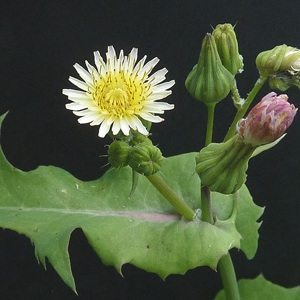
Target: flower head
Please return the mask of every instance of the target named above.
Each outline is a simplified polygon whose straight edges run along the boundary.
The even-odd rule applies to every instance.
[[[171,94],[170,88],[175,84],[174,80],[163,83],[167,69],[165,68],[157,71],[150,76],[149,75],[159,60],[157,57],[145,64],[146,55],[137,63],[137,48],[133,48],[128,56],[124,56],[123,51],[121,49],[118,59],[113,46],[109,46],[105,62],[98,51],[94,52],[94,57],[96,68],[91,65],[86,61],[87,71],[77,63],[74,66],[82,80],[71,77],[68,79],[82,91],[64,88],[63,93],[73,102],[66,105],[66,108],[72,110],[75,115],[79,116],[78,122],[82,124],[89,123],[93,126],[100,125],[98,136],[103,137],[111,130],[113,135],[117,135],[120,131],[125,135],[129,135],[130,129],[136,130],[145,135],[149,134],[146,128],[143,124],[142,120],[156,123],[164,120],[155,114],[163,114],[165,110],[173,109],[174,105],[163,102],[155,102],[164,98]]]
[[[273,91],[264,97],[249,113],[246,119],[239,120],[238,128],[238,132],[240,136],[246,144],[250,144],[255,147],[264,144],[270,143],[274,141],[284,134],[286,130],[291,124],[297,111],[293,104],[288,103],[288,96],[283,94],[278,96]]]

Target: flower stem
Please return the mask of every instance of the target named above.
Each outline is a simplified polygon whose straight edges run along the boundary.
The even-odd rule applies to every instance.
[[[202,221],[209,222],[207,223],[213,224],[213,219],[211,205],[210,189],[206,186],[202,186],[201,189],[201,199]]]
[[[191,208],[175,193],[174,192],[162,179],[156,172],[155,174],[148,176],[147,177],[147,178],[155,187],[169,202],[184,218],[190,221],[194,219],[195,215],[195,211]]]
[[[207,107],[208,111],[207,124],[206,138],[205,145],[206,146],[211,143],[212,140],[213,130],[214,116],[215,104],[208,104]]]
[[[252,102],[254,98],[266,81],[267,79],[267,77],[260,77],[256,82],[253,88],[246,99],[243,105],[239,108],[233,121],[224,139],[224,142],[231,138],[234,135],[236,130],[236,126],[239,120],[244,117],[244,116]]]
[[[235,271],[234,268],[229,251],[228,254],[224,256],[219,260],[218,267],[220,272],[223,285],[226,297],[226,299],[231,300],[240,300],[239,290],[238,288]]]
[[[213,219],[211,205],[210,191],[208,187],[206,186],[201,186],[201,203],[202,217],[201,219],[206,222],[213,224]],[[214,119],[214,116],[215,104],[208,104],[207,107],[208,112],[207,121],[207,126],[206,135],[205,146],[208,146],[212,141]]]

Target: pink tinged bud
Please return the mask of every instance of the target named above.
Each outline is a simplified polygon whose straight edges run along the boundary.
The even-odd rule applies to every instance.
[[[262,99],[249,113],[246,119],[241,119],[238,125],[238,132],[240,136],[246,144],[250,144],[255,147],[261,145],[273,142],[283,135],[292,122],[297,111],[293,104],[288,103],[288,96],[284,94],[277,96],[276,92],[272,92],[263,97]]]

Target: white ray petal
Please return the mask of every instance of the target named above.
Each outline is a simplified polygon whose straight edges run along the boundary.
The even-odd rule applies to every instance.
[[[170,110],[174,109],[174,104],[170,104],[165,102],[154,102],[156,103],[147,104],[145,105],[143,110],[153,113],[162,113],[166,110]]]
[[[69,81],[79,88],[85,91],[88,91],[89,89],[89,87],[87,83],[75,78],[70,76],[69,79]]]
[[[146,55],[137,63],[132,72],[134,74],[141,71],[143,67],[145,61],[147,57]],[[140,75],[139,73],[138,75]]]
[[[94,119],[96,120],[93,120],[90,124],[91,126],[100,125],[102,122],[104,118],[104,116],[100,115],[102,116],[96,116],[98,117]]]
[[[107,65],[109,69],[109,71],[113,71],[115,68],[116,57],[116,53],[114,47],[112,46],[108,46],[108,50],[106,54],[107,60]]]
[[[129,123],[124,120],[126,119],[122,118],[120,121],[120,125],[121,129],[124,134],[124,135],[128,136],[130,131]]]
[[[168,89],[174,85],[175,84],[175,80],[170,80],[172,81],[162,83],[155,86],[155,90],[158,91],[164,91]]]
[[[156,65],[159,61],[160,60],[156,57],[154,58],[145,64],[145,66],[141,69],[141,73],[144,73],[142,74],[146,73],[148,75]]]
[[[133,129],[135,129],[135,128],[141,133],[145,135],[148,135],[149,133],[146,128],[142,123],[139,118],[138,118],[134,116],[133,116],[132,120],[134,127]]]
[[[165,98],[171,94],[172,94],[172,91],[163,91],[159,92],[154,92],[149,96],[148,96],[146,101],[148,102],[148,101],[150,102],[151,100],[151,102]]]
[[[113,135],[117,135],[119,132],[121,128],[120,121],[120,120],[118,117],[113,123],[112,127],[112,131]]]
[[[133,48],[128,56],[128,72],[132,73],[135,64],[137,60],[137,56],[138,50],[137,48]]]
[[[66,104],[65,107],[70,110],[76,110],[74,111],[85,109],[87,108],[87,106],[76,103],[68,103],[70,104]]]
[[[154,123],[158,123],[164,121],[164,119],[158,116],[152,115],[151,113],[147,113],[141,112],[140,115],[142,118],[146,120]]]
[[[162,68],[164,69],[159,70],[154,73],[148,78],[148,82],[151,82],[152,85],[155,85],[161,82],[166,79],[165,75],[166,75],[168,71],[166,68]]]
[[[87,71],[81,66],[77,63],[74,66],[74,67],[82,79],[89,85],[93,85],[93,82],[91,74]]]
[[[105,137],[105,135],[109,132],[112,122],[113,124],[113,119],[109,118],[108,118],[104,120],[103,121],[100,126],[98,134],[99,137]]]
[[[78,122],[81,124],[92,123],[90,122],[94,121],[96,116],[94,115],[86,115],[78,119]]]
[[[88,93],[85,92],[72,89],[63,89],[62,93],[67,96],[70,97],[78,99],[91,100],[92,98],[92,96]]]
[[[101,65],[100,61],[103,60],[101,56],[99,51],[94,51],[94,61],[98,71],[100,74],[100,67]]]
[[[100,81],[98,80],[100,80],[100,76],[97,70],[94,66],[90,65],[88,61],[85,61],[88,71],[92,76],[92,78],[96,78],[96,80]],[[93,80],[93,85],[95,84]]]
[[[91,111],[87,108],[87,109],[79,111],[73,111],[73,113],[77,116],[81,116],[79,117],[84,116],[89,112]]]

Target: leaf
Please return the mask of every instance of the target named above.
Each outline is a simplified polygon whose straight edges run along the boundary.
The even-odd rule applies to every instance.
[[[263,215],[264,208],[257,206],[253,201],[248,189],[247,189],[246,185],[243,185],[236,195],[239,199],[238,206],[238,212],[235,223],[238,230],[242,237],[241,244],[241,249],[246,255],[248,259],[252,259],[255,255],[258,245],[258,236],[259,238],[258,230],[261,224],[262,223],[255,222]],[[212,207],[219,219],[226,220],[230,217],[233,209],[233,203],[234,195],[226,195],[214,192],[212,195]]]
[[[287,134],[283,134],[281,137],[274,141],[270,143],[266,144],[263,145],[256,148],[253,153],[251,157],[253,157],[261,153],[266,150],[270,149],[277,145],[286,135]]]
[[[231,220],[220,220],[214,225],[198,220],[188,222],[181,218],[172,207],[156,190],[145,177],[141,176],[137,187],[132,197],[128,199],[131,188],[131,168],[111,169],[101,178],[90,182],[82,182],[64,170],[51,166],[41,166],[29,172],[24,172],[15,168],[7,162],[0,147],[0,227],[8,228],[28,237],[35,246],[35,255],[45,267],[47,258],[64,282],[76,291],[75,284],[71,269],[68,247],[70,236],[74,229],[81,228],[93,248],[105,264],[112,265],[120,272],[123,264],[130,263],[147,271],[156,273],[163,278],[171,274],[184,274],[187,270],[200,266],[208,266],[215,269],[219,259],[231,248],[240,246],[240,234]],[[160,174],[174,191],[194,209],[199,208],[200,186],[199,178],[195,173],[195,152],[166,158]]]
[[[278,300],[288,299],[289,300],[296,300],[300,299],[300,288],[299,286],[291,288],[285,288],[278,285],[272,283],[266,280],[263,275],[259,275],[256,279],[244,279],[239,281],[238,283],[240,294],[240,300],[263,300],[267,299]],[[222,290],[216,296],[215,300],[226,300],[225,292]]]

